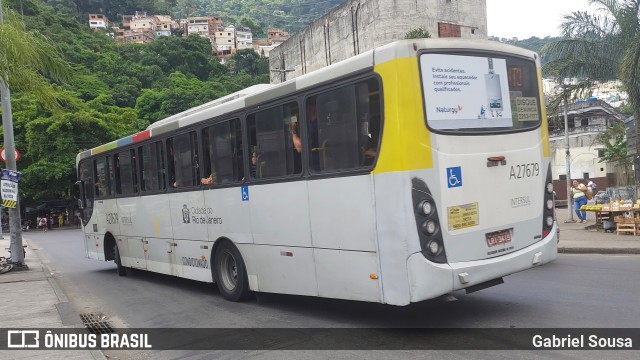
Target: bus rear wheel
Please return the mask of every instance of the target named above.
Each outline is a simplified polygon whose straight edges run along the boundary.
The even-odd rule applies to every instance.
[[[116,263],[117,269],[117,274],[120,276],[126,276],[127,272],[126,267],[122,265],[122,263],[117,244],[115,245],[114,246],[114,262]]]
[[[249,295],[249,287],[244,262],[237,248],[232,244],[225,241],[218,246],[214,258],[216,283],[223,298],[235,302],[247,299]]]

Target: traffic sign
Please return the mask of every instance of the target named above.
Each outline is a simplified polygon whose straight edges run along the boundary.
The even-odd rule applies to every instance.
[[[2,202],[2,206],[9,208],[15,208],[17,204],[18,196],[18,183],[21,174],[19,172],[5,169],[2,169],[2,174],[0,182],[0,190]]]
[[[3,160],[1,161],[6,162],[6,156],[5,149],[3,146],[2,149],[0,151],[0,160]],[[21,155],[17,148],[14,148],[15,152],[15,160],[17,161],[19,160]]]

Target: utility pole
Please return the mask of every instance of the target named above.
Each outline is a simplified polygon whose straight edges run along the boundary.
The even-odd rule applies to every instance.
[[[10,91],[7,81],[10,74],[3,74],[4,78],[0,77],[0,89],[2,112],[2,122],[4,134],[4,141],[6,164],[6,168],[10,170],[17,171],[15,152],[14,136],[12,114],[10,96]],[[27,268],[24,259],[22,233],[20,214],[20,204],[18,200],[15,208],[9,208],[9,225],[10,239],[11,261],[18,268]],[[2,1],[0,0],[0,26],[4,22],[3,15]],[[18,199],[20,195],[16,194]]]
[[[571,171],[570,162],[571,164],[570,151],[569,139],[568,130],[568,117],[567,113],[568,101],[565,93],[564,95],[564,116],[565,138],[566,166],[566,173],[567,195],[567,207],[569,216],[567,222],[576,222],[573,216],[573,202],[571,196],[571,190],[572,184],[571,175]]]

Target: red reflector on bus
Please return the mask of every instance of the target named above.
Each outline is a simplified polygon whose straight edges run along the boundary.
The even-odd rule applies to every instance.
[[[543,239],[544,238],[550,234],[551,230],[545,230],[547,229],[543,230],[542,235]]]
[[[490,157],[486,160],[491,161],[504,161],[505,159],[505,157],[503,156],[498,156],[494,157]]]
[[[291,252],[280,252],[280,255],[283,256],[287,256],[292,257],[293,255],[293,253]]]

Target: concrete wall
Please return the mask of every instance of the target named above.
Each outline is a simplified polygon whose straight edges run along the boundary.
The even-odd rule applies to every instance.
[[[442,22],[460,25],[461,37],[487,39],[487,25],[486,0],[347,0],[344,4],[336,8],[271,51],[270,56],[270,69],[290,69],[294,71],[286,73],[286,79],[290,79],[340,61],[382,45],[404,38],[405,33],[412,28],[424,27],[434,38],[438,37],[438,23]],[[281,72],[271,71],[271,83],[281,83]]]

